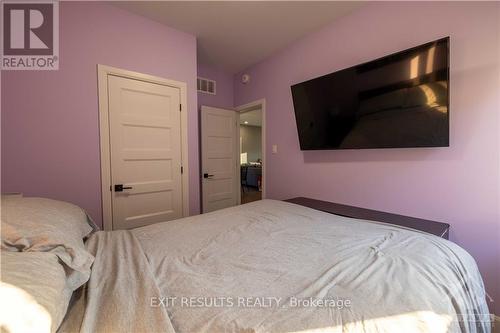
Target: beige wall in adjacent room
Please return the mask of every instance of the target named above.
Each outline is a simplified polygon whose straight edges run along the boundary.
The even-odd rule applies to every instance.
[[[261,127],[254,126],[240,125],[240,133],[241,153],[248,153],[248,162],[255,162],[259,159],[262,159],[261,142],[262,133],[261,132]]]

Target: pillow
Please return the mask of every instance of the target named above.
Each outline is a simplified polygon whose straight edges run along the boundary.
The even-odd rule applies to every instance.
[[[89,223],[86,213],[79,207],[69,203],[44,198],[26,197],[3,197],[1,205],[2,226],[1,233],[1,250],[28,252],[43,252],[50,251],[58,256],[60,260],[64,263],[69,284],[74,290],[87,281],[90,275],[90,268],[94,258],[84,247],[83,239],[93,231],[93,227]]]
[[[65,316],[72,293],[72,289],[68,287],[65,271],[55,254],[48,252],[11,252],[1,251],[0,310],[0,331],[16,332],[55,332]]]

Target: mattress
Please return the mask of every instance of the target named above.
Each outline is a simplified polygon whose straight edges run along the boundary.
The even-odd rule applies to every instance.
[[[97,232],[86,244],[96,258],[89,282],[70,310],[60,331],[102,332],[106,331],[191,332],[491,332],[483,283],[474,259],[464,250],[454,243],[427,233],[392,225],[337,216],[282,201],[263,200],[210,213],[152,225],[128,231]]]

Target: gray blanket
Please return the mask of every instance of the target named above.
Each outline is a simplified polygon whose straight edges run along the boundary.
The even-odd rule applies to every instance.
[[[64,331],[99,332],[296,332],[490,332],[489,322],[482,316],[488,314],[483,283],[473,258],[456,244],[429,234],[386,224],[345,218],[280,201],[264,200],[253,203],[193,217],[148,226],[129,231],[97,233],[88,244],[96,258],[90,280],[84,296],[77,301],[65,323]]]
[[[144,254],[136,238],[128,231],[119,231],[107,232],[101,231],[94,234],[87,243],[88,250],[96,257],[94,262],[90,279],[85,286],[74,295],[73,303],[59,331],[66,332],[159,332],[175,333],[164,307],[150,308],[150,295],[159,295],[159,290]]]

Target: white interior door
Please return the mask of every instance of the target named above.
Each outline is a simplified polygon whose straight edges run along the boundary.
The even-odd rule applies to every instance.
[[[239,196],[239,173],[238,147],[239,141],[237,137],[238,123],[238,115],[235,111],[210,107],[202,106],[201,113],[201,139],[202,161],[202,201],[204,213],[228,207],[237,205]]]
[[[108,80],[109,117],[112,197],[112,215],[113,229],[127,229],[183,217],[181,162],[181,130],[180,107],[180,89],[163,85],[109,75]]]

